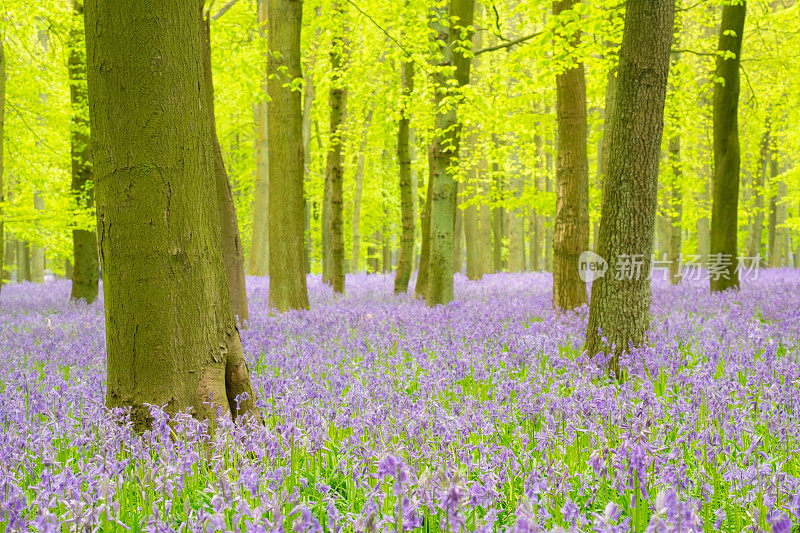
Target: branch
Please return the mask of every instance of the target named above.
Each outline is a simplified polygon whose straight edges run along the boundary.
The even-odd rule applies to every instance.
[[[476,56],[488,52],[494,51],[511,47],[529,40],[541,35],[544,31],[539,31],[534,33],[520,37],[516,39],[503,43],[478,50],[472,54]]]
[[[239,1],[237,0],[230,0],[227,4],[220,9],[217,13],[212,16],[211,17],[211,21],[215,21],[221,17],[234,5]]]
[[[698,56],[717,56],[716,52],[701,52],[693,50],[687,49],[679,49],[675,50],[672,50],[672,53],[680,54],[685,53],[692,54]]]
[[[363,15],[375,26],[382,32],[400,48],[407,56],[411,57],[412,53],[407,49],[384,28],[377,22],[367,13],[363,10],[352,0],[347,0],[347,2],[353,6],[358,11]]]

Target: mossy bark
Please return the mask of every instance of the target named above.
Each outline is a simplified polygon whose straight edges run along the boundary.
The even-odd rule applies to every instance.
[[[740,86],[740,58],[746,10],[746,1],[736,5],[728,4],[723,6],[719,38],[716,74],[721,80],[715,85],[713,98],[714,152],[714,172],[709,262],[718,262],[719,274],[710,276],[710,287],[712,292],[739,288],[739,282],[737,266],[738,212],[740,169],[740,153],[738,123],[738,105]]]
[[[628,3],[618,69],[617,100],[612,111],[609,135],[608,163],[603,193],[598,253],[608,262],[608,273],[593,283],[585,348],[591,356],[601,352],[612,355],[611,370],[618,374],[620,353],[643,343],[650,324],[650,281],[649,276],[657,202],[658,169],[674,16],[674,0],[643,0]],[[633,265],[633,260],[642,265],[638,272]]]
[[[188,410],[199,419],[214,418],[217,410],[235,417],[257,411],[232,307],[224,265],[214,177],[214,158],[202,60],[202,4],[142,0],[135,5],[107,0],[86,0],[85,9],[89,95],[100,257],[103,271],[108,361],[108,407],[130,407],[134,425],[141,430],[151,422],[149,405],[163,406],[169,414]]]
[[[399,172],[402,231],[394,283],[394,293],[398,294],[407,292],[412,268],[415,226],[412,184],[412,164],[410,144],[410,119],[409,104],[414,85],[414,66],[412,61],[406,59],[401,66],[401,91],[400,114],[398,124],[398,132],[397,155],[399,166]]]
[[[70,29],[68,67],[70,82],[70,98],[72,114],[71,141],[71,191],[79,206],[91,210],[94,206],[94,191],[92,176],[86,73],[85,41],[83,31],[83,0],[75,0],[73,4],[74,15],[80,18],[80,26]],[[92,302],[97,298],[99,279],[99,265],[96,230],[72,230],[73,250],[73,258],[71,299]]]
[[[303,200],[304,172],[304,158],[302,132],[302,92],[292,89],[291,82],[302,77],[300,41],[302,22],[302,0],[268,0],[269,50],[268,77],[269,165],[271,170],[269,198],[270,216],[269,222],[270,236],[270,304],[280,311],[292,309],[305,309],[309,307],[305,269],[304,250],[305,246]]]
[[[587,303],[586,283],[579,276],[578,261],[581,253],[588,249],[589,241],[587,123],[586,93],[584,65],[579,62],[556,76],[558,132],[557,163],[556,177],[557,187],[557,204],[553,238],[554,267],[553,272],[553,304],[558,310],[573,310]],[[573,8],[576,0],[561,0],[553,4],[554,16]],[[576,49],[580,46],[580,30],[569,37],[569,46]]]

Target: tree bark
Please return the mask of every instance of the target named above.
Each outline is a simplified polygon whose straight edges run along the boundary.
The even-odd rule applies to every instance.
[[[85,7],[89,105],[91,118],[100,258],[103,269],[108,360],[108,407],[128,406],[136,429],[151,425],[150,405],[163,406],[170,415],[190,409],[197,418],[215,418],[217,410],[234,417],[257,410],[229,294],[223,258],[214,180],[214,163],[201,51],[202,3],[177,3],[143,0],[135,5],[108,0],[87,0]]]
[[[373,117],[376,105],[375,94],[373,93],[371,100],[366,113],[362,127],[362,137],[357,156],[355,179],[356,183],[354,195],[352,230],[352,246],[353,244],[351,263],[353,272],[359,272],[361,244],[361,239],[360,226],[364,177],[365,169],[365,154],[369,137],[369,132]]]
[[[493,199],[496,204],[491,210],[492,236],[492,254],[493,272],[497,273],[503,271],[503,241],[505,233],[504,226],[505,210],[502,205],[505,195],[503,173],[500,168],[499,162],[495,159],[491,164],[494,189],[494,195]],[[499,141],[497,137],[493,135],[493,144],[496,149],[499,145]]]
[[[330,199],[324,201],[329,210],[329,225],[322,229],[328,232],[328,238],[330,257],[328,264],[330,270],[328,278],[335,292],[341,294],[345,292],[343,220],[343,129],[347,110],[347,88],[344,81],[345,39],[345,16],[344,3],[334,1],[333,6],[335,31],[331,46],[331,76],[329,94],[330,116],[330,133],[326,167],[326,183],[325,192],[330,194]]]
[[[301,93],[290,87],[291,81],[302,77],[300,59],[301,55],[300,40],[302,21],[302,0],[268,0],[269,50],[268,76],[269,164],[272,169],[281,170],[271,175],[270,204],[270,303],[281,312],[291,309],[309,308],[304,258],[303,190],[304,157],[302,139],[302,111]]]
[[[748,256],[752,258],[759,256],[762,263],[765,259],[762,246],[764,219],[764,191],[771,149],[771,120],[767,118],[760,148],[760,163],[759,168],[754,177],[753,182],[753,209],[754,213],[748,243]]]
[[[483,201],[479,207],[479,222],[481,265],[481,270],[483,274],[494,271],[493,266],[493,258],[494,254],[493,247],[493,210],[488,201]],[[491,186],[487,177],[488,163],[485,157],[481,157],[477,165],[476,175],[481,185],[483,197],[487,199],[491,198]]]
[[[643,343],[650,324],[650,282],[649,275],[657,201],[658,169],[674,16],[674,0],[642,0],[628,2],[618,68],[617,99],[611,116],[607,173],[604,186],[601,215],[599,253],[608,263],[608,271],[605,276],[593,282],[585,349],[591,355],[603,352],[613,356],[609,368],[619,376],[619,357],[622,352]],[[634,261],[641,263],[641,270],[637,273]]]
[[[509,272],[523,272],[525,269],[524,224],[524,210],[519,206],[520,200],[524,192],[524,182],[518,162],[519,156],[516,146],[511,156],[511,177],[510,181],[511,189],[511,193],[514,199],[514,207],[508,212],[509,254]]]
[[[471,61],[460,42],[471,40],[475,0],[451,0],[449,16],[451,23],[442,63],[444,67],[455,67],[454,79],[450,83],[441,78],[436,88],[437,92],[443,92],[452,99],[446,109],[436,108],[434,140],[431,149],[431,191],[429,273],[426,301],[429,306],[449,303],[453,299],[454,249],[454,238],[457,192],[457,184],[450,168],[458,164],[460,133],[460,125],[458,117],[458,89],[468,83]]]
[[[44,279],[45,261],[45,251],[43,247],[34,244],[30,246],[29,258],[30,280],[35,283],[43,283]],[[40,69],[44,72],[47,68],[45,58],[49,51],[50,37],[48,28],[40,28],[37,33],[40,46],[43,58]],[[46,207],[44,197],[42,191],[34,190],[33,195],[33,205],[35,210],[40,213],[44,212]],[[45,108],[48,104],[48,96],[47,92],[41,92],[39,95],[40,104]],[[40,115],[39,122],[43,127],[45,124],[45,115]],[[43,24],[46,23],[44,17],[37,17],[38,21]],[[42,145],[41,141],[37,141],[37,146]],[[38,220],[34,225],[39,226]]]
[[[94,188],[92,184],[92,173],[89,130],[88,104],[86,82],[86,62],[83,23],[83,0],[74,0],[73,5],[73,13],[80,21],[79,25],[75,22],[69,33],[69,48],[68,67],[70,82],[70,100],[72,113],[71,136],[71,191],[79,207],[90,210],[94,208]],[[73,249],[73,259],[71,299],[85,301],[90,304],[97,298],[99,279],[99,261],[97,249],[96,230],[77,229],[72,231]]]
[[[553,250],[554,254],[553,285],[553,305],[561,310],[572,310],[587,303],[586,283],[579,276],[578,261],[581,253],[589,248],[588,184],[587,123],[585,76],[583,63],[579,62],[556,77],[557,93],[558,151],[556,179],[557,185],[557,207],[554,228]],[[555,16],[573,8],[576,0],[561,0],[553,3]],[[570,37],[570,46],[576,50],[580,45],[580,30]]]
[[[456,208],[454,226],[453,268],[453,273],[461,273],[463,266],[462,256],[463,240],[463,212],[459,207],[463,194],[463,181],[458,181],[456,185],[457,192],[455,204]]]
[[[266,97],[267,85],[266,72],[261,81],[261,97],[258,101],[255,109],[256,135],[256,164],[254,186],[253,215],[251,234],[250,254],[248,264],[248,274],[261,277],[269,275],[270,253],[270,239],[269,224],[270,216],[269,147],[268,122]],[[267,0],[257,0],[257,20],[260,39],[267,39]]]
[[[719,276],[710,275],[710,288],[712,292],[739,288],[737,265],[738,211],[740,156],[738,125],[739,76],[741,46],[746,12],[746,2],[736,5],[724,4],[720,30],[716,74],[723,82],[715,84],[713,102],[714,144],[714,172],[710,242],[710,264],[718,260]]]
[[[31,282],[30,259],[30,246],[28,242],[24,241],[17,241],[17,282],[27,281]]]
[[[484,275],[481,253],[481,243],[479,221],[479,207],[476,202],[478,182],[477,165],[472,163],[466,173],[466,180],[464,186],[467,205],[463,211],[463,226],[465,238],[466,260],[466,274],[469,280],[478,280]],[[467,139],[468,148],[474,152],[477,146],[478,136],[477,131],[472,131]],[[475,39],[473,39],[473,47],[475,44]]]
[[[222,253],[231,301],[234,313],[243,326],[249,319],[245,279],[243,251],[236,212],[229,180],[224,162],[216,128],[213,79],[211,59],[211,22],[210,15],[205,15],[202,30],[200,35],[206,98],[206,102],[209,112],[210,131],[213,155],[215,188],[219,213],[222,249]]]
[[[432,189],[432,175],[429,171],[429,176],[426,191],[425,203],[421,216],[421,224],[422,238],[418,271],[415,288],[415,298],[424,298],[427,292],[429,267],[430,247],[430,220]],[[430,168],[431,155],[429,153],[429,166]]]
[[[683,178],[681,158],[681,149],[680,136],[676,133],[670,140],[669,145],[670,161],[672,169],[669,198],[670,216],[670,230],[668,250],[669,271],[670,283],[675,284],[679,283],[681,276],[682,227],[682,215],[683,211],[682,198],[682,182]]]
[[[400,113],[398,124],[398,135],[397,154],[399,169],[402,231],[394,283],[394,293],[398,294],[407,292],[412,266],[415,226],[412,184],[412,163],[410,145],[410,99],[413,92],[414,74],[414,63],[409,57],[403,61],[401,67],[401,90]]]

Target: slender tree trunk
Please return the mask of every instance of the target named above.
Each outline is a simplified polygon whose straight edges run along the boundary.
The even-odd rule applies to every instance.
[[[352,246],[353,244],[351,263],[353,272],[359,272],[359,267],[361,248],[361,240],[360,225],[363,189],[363,185],[365,170],[365,154],[369,137],[369,132],[376,106],[375,94],[374,92],[366,113],[362,127],[362,137],[357,156],[355,179],[356,183],[353,206]]]
[[[586,285],[579,277],[578,260],[582,252],[588,249],[589,240],[588,186],[587,121],[584,63],[580,62],[575,66],[556,76],[557,92],[558,136],[557,191],[557,209],[554,230],[553,304],[557,309],[571,310],[587,303]],[[576,0],[562,0],[554,3],[554,15],[573,8]],[[577,49],[580,45],[580,34],[578,30],[570,39],[570,45]]]
[[[553,272],[553,262],[554,222],[552,216],[548,215],[545,220],[546,227],[545,232],[545,271],[549,272]],[[547,172],[545,180],[545,188],[546,192],[550,193],[554,192],[554,185],[551,176],[555,175],[554,160],[552,154],[554,142],[549,138],[547,141],[548,149],[546,155],[546,160]],[[545,112],[549,114],[549,107]]]
[[[783,227],[787,218],[786,196],[788,192],[786,184],[783,180],[779,180],[774,186],[776,191],[775,195],[771,198],[771,239],[769,267],[778,268],[783,266],[788,249],[788,234],[786,228]],[[770,170],[771,177],[773,182],[778,175],[778,165],[774,155],[771,153]]]
[[[431,207],[432,185],[431,174],[429,171],[429,177],[426,192],[425,203],[421,217],[421,225],[422,237],[418,273],[415,288],[415,297],[419,298],[424,297],[427,292],[428,277],[429,269],[430,243],[430,215]],[[429,167],[431,159],[429,153]]]
[[[499,162],[495,160],[492,164],[492,171],[494,190],[494,200],[496,204],[492,209],[491,213],[492,233],[492,253],[493,273],[502,272],[503,268],[503,246],[505,209],[501,206],[505,195],[503,174],[500,168]],[[496,148],[500,144],[496,136],[493,136],[493,143]]]
[[[72,113],[71,142],[71,191],[78,205],[84,209],[94,209],[94,189],[92,185],[92,173],[89,130],[88,101],[86,91],[86,62],[83,23],[83,0],[74,0],[73,9],[76,19],[69,35],[69,51],[68,66],[70,82],[70,97]],[[73,262],[71,299],[92,302],[97,298],[99,278],[99,265],[96,230],[81,229],[72,231],[73,249]]]
[[[657,201],[658,169],[674,16],[674,0],[640,0],[627,2],[627,11],[618,67],[617,100],[613,109],[609,131],[609,149],[602,204],[599,255],[608,261],[608,274],[593,282],[591,303],[586,338],[586,349],[591,356],[601,351],[613,355],[611,370],[619,374],[619,355],[633,346],[641,346],[650,325],[650,282],[649,275]]]
[[[397,152],[399,168],[402,232],[394,284],[394,293],[398,294],[407,292],[412,266],[415,226],[412,184],[412,163],[410,147],[410,99],[413,92],[414,72],[414,65],[412,60],[408,59],[401,64],[401,94]]]
[[[103,269],[108,359],[108,407],[129,406],[135,427],[141,429],[151,424],[150,405],[165,406],[170,415],[189,409],[198,418],[214,418],[217,409],[234,416],[257,411],[231,303],[222,255],[219,214],[215,196],[213,151],[202,61],[202,3],[166,3],[154,0],[143,0],[134,6],[110,0],[87,0],[85,12],[88,67],[88,87],[96,192],[100,257]]]
[[[709,261],[719,269],[718,275],[710,275],[710,287],[713,292],[739,288],[737,265],[738,211],[740,156],[738,125],[739,75],[741,45],[746,12],[746,2],[736,5],[724,5],[720,30],[716,74],[724,82],[715,84],[713,104],[714,132],[714,177]]]
[[[29,256],[30,276],[30,280],[35,283],[43,283],[44,279],[45,261],[45,252],[44,248],[34,244],[30,248]],[[50,37],[48,28],[42,28],[37,33],[40,46],[43,58],[47,55],[49,51]],[[36,190],[33,193],[33,208],[40,214],[44,213],[46,207],[44,197],[42,191]],[[44,108],[48,105],[48,94],[42,91],[39,95],[40,102]],[[46,61],[43,59],[41,68],[42,72],[46,71]],[[46,20],[42,17],[37,17],[37,20],[44,25]],[[44,114],[38,119],[43,126],[45,122]],[[39,226],[38,220],[34,225]],[[38,146],[42,142],[37,142]]]
[[[201,35],[200,35],[206,98],[206,102],[209,112],[210,129],[214,167],[214,175],[217,204],[219,212],[223,260],[234,314],[241,324],[246,324],[249,319],[245,281],[243,250],[239,230],[237,217],[229,180],[225,166],[216,129],[214,98],[213,75],[211,61],[211,16],[205,16]]]
[[[476,203],[478,182],[477,165],[472,163],[466,173],[465,193],[467,205],[463,212],[463,225],[465,238],[466,258],[466,275],[471,280],[478,280],[484,275],[481,253],[481,243],[479,221],[479,207]],[[468,137],[468,147],[474,152],[477,146],[478,136],[477,131],[472,131]]]
[[[304,187],[310,182],[310,147],[313,105],[316,94],[314,76],[314,67],[316,63],[316,53],[312,53],[308,59],[306,67],[306,75],[304,79],[304,83],[302,125],[303,153],[306,154],[304,158]],[[308,275],[311,271],[312,252],[311,223],[311,208],[308,202],[304,195],[303,202],[304,224],[304,253],[305,271]],[[320,32],[319,27],[315,35],[315,42]]]
[[[682,184],[683,176],[681,158],[681,146],[680,137],[677,133],[670,139],[669,148],[672,171],[670,186],[670,239],[668,249],[669,273],[671,284],[679,283],[681,276],[682,228],[682,216],[683,212],[682,197]]]
[[[768,117],[765,124],[765,130],[762,138],[760,154],[760,166],[754,177],[753,184],[753,209],[754,213],[751,228],[748,245],[748,256],[752,258],[759,256],[760,258],[759,262],[763,262],[764,256],[762,249],[763,230],[764,222],[764,190],[770,155],[771,131],[771,123]]]
[[[302,0],[268,0],[269,48],[268,84],[269,153],[270,168],[281,169],[281,173],[274,175],[270,189],[270,289],[270,303],[280,311],[309,307],[308,300],[304,260],[303,187],[304,157],[302,139],[302,111],[301,93],[291,88],[291,81],[302,77],[300,61],[301,54],[300,41],[302,22]]]
[[[521,174],[521,170],[518,163],[519,156],[516,146],[511,157],[511,180],[510,178],[511,192],[515,201],[515,206],[508,212],[509,254],[509,272],[521,272],[525,270],[524,229],[524,218],[523,211],[519,206],[520,200],[524,192],[524,180]]]
[[[534,214],[533,226],[534,224],[531,248],[531,270],[536,271],[540,271],[544,270],[543,257],[543,245],[545,233],[545,225],[546,215],[538,209]],[[546,191],[545,180],[545,172],[546,174],[544,147],[543,141],[541,133],[537,132],[534,138],[536,150],[536,155],[534,168],[535,176],[534,181],[536,190],[541,193]]]
[[[488,272],[493,272],[493,217],[492,219],[493,210],[488,201],[482,201],[479,207],[479,227],[481,259],[481,269],[484,274]],[[491,186],[488,179],[488,163],[485,157],[481,157],[478,162],[476,173],[478,181],[480,182],[481,193],[484,199],[490,199],[492,194]]]
[[[431,186],[429,273],[426,301],[429,306],[449,303],[453,299],[454,249],[454,238],[457,192],[456,182],[450,168],[458,164],[460,132],[460,125],[457,114],[458,89],[468,83],[471,64],[470,58],[464,53],[462,41],[470,41],[474,14],[475,0],[451,0],[449,18],[454,27],[450,28],[442,65],[455,67],[454,83],[441,79],[436,92],[443,91],[453,100],[447,108],[436,110],[434,138],[431,149]]]
[[[333,6],[335,30],[330,56],[331,62],[331,77],[329,94],[330,116],[330,137],[326,168],[326,192],[330,192],[329,211],[329,227],[324,228],[329,234],[330,258],[329,262],[330,270],[329,278],[335,292],[341,294],[345,291],[343,222],[343,130],[347,107],[347,88],[344,82],[345,34],[345,16],[344,3],[334,2]]]
[[[463,193],[463,182],[459,181],[457,184],[456,209],[454,225],[454,238],[453,269],[454,273],[461,273],[463,268],[462,254],[463,234],[463,212],[459,207]]]
[[[24,241],[17,241],[17,282],[27,281],[31,282],[30,259],[30,246],[28,242]]]
[[[248,274],[262,277],[269,275],[270,253],[270,238],[269,225],[270,215],[269,146],[267,106],[266,98],[267,84],[266,73],[261,82],[261,94],[256,106],[255,114],[256,122],[256,170],[254,187],[253,214]],[[259,31],[259,36],[262,40],[267,38],[267,0],[257,0],[257,19]]]

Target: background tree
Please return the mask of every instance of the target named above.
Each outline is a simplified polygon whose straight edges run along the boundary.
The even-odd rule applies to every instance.
[[[268,81],[269,165],[272,170],[270,192],[270,216],[269,223],[271,248],[270,253],[270,304],[280,311],[308,307],[304,254],[303,188],[304,168],[304,159],[302,147],[302,106],[299,84],[301,77],[301,57],[300,40],[302,25],[302,0],[268,0],[269,48]]]
[[[626,1],[626,14],[623,38],[619,58],[616,101],[611,116],[607,173],[604,182],[598,253],[608,261],[608,275],[593,282],[585,349],[592,355],[602,351],[613,356],[610,369],[618,373],[620,354],[631,346],[641,346],[650,324],[650,280],[648,274],[650,265],[657,200],[658,169],[674,16],[674,0]]]
[[[254,112],[256,128],[256,158],[254,188],[253,193],[251,246],[248,265],[248,271],[249,275],[266,276],[269,272],[270,257],[269,252],[270,237],[269,226],[270,215],[269,210],[270,202],[268,121],[266,95],[267,91],[266,58],[260,55],[256,61],[261,67],[263,74],[260,81],[258,98],[254,105]],[[257,0],[256,8],[257,16],[257,30],[258,40],[265,43],[267,39],[267,0]]]
[[[4,46],[4,34],[0,31],[0,292],[2,292],[2,287],[5,280],[5,267],[4,263],[5,257],[5,239],[2,204],[5,200],[4,177],[4,153],[3,146],[5,119],[5,95],[6,73]]]
[[[585,79],[583,62],[579,61],[556,76],[557,93],[558,139],[557,188],[557,206],[553,237],[554,266],[553,271],[553,300],[555,308],[567,310],[576,308],[587,303],[586,286],[579,276],[578,261],[581,253],[589,248],[587,124]],[[560,29],[572,49],[580,46],[580,31],[577,27],[578,14],[571,10],[576,2],[572,0],[562,0],[553,3],[554,14],[564,21]]]
[[[92,178],[87,91],[86,86],[86,66],[85,43],[83,27],[83,0],[73,0],[73,9],[76,21],[70,30],[70,41],[68,65],[70,78],[70,100],[72,108],[71,153],[72,178],[71,188],[80,207],[91,210],[94,206],[94,190]],[[75,300],[84,300],[89,304],[97,298],[99,279],[99,264],[96,232],[92,229],[81,228],[72,230],[73,250],[73,265],[71,298]]]
[[[334,2],[333,7],[335,26],[330,56],[331,64],[331,77],[329,94],[330,116],[330,141],[327,154],[325,197],[324,202],[329,215],[328,224],[323,227],[323,231],[328,233],[327,241],[329,246],[323,248],[323,253],[330,253],[329,265],[330,269],[329,280],[335,292],[344,293],[345,281],[343,218],[343,169],[344,135],[343,128],[347,112],[347,88],[344,78],[346,54],[345,46],[346,14],[343,2]]]
[[[248,313],[243,252],[234,202],[228,177],[217,133],[215,113],[213,74],[211,60],[211,14],[203,9],[203,25],[200,37],[206,98],[206,102],[209,110],[210,128],[214,165],[214,176],[217,204],[219,212],[223,260],[234,314],[243,325],[249,318]]]
[[[188,408],[199,418],[213,418],[215,408],[235,416],[255,410],[255,402],[231,304],[223,259],[215,185],[210,110],[208,106],[202,62],[202,4],[148,1],[131,4],[105,0],[87,0],[85,7],[89,100],[101,262],[103,267],[108,359],[108,407],[129,406],[135,426],[141,428],[150,424],[150,405],[165,406],[170,415]],[[242,392],[248,396],[241,404],[235,401]]]
[[[719,291],[739,287],[737,242],[738,238],[738,210],[740,170],[740,153],[738,123],[738,109],[740,86],[740,59],[746,11],[746,3],[742,0],[735,0],[723,6],[719,37],[717,65],[717,77],[713,101],[714,139],[714,173],[710,252],[710,261],[717,261],[720,270],[718,274],[710,276],[711,291]]]
[[[412,165],[410,141],[410,129],[409,100],[412,96],[414,84],[414,65],[411,58],[405,58],[401,65],[402,89],[398,125],[397,158],[398,158],[402,217],[402,233],[394,285],[394,293],[398,294],[406,292],[412,269],[412,262],[414,243],[415,222],[413,204],[412,181]]]

